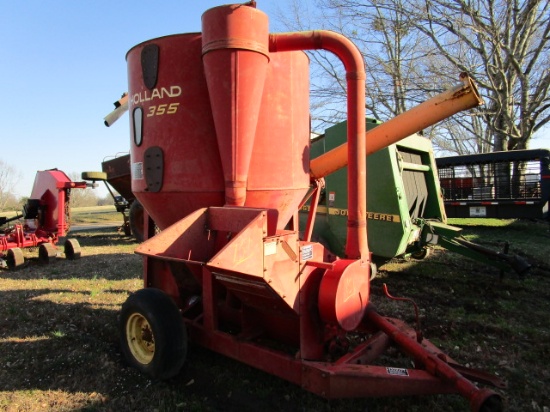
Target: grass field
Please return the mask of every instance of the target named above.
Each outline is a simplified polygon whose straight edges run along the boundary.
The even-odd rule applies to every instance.
[[[326,401],[282,380],[197,347],[191,347],[186,364],[178,377],[166,382],[156,382],[128,367],[121,358],[118,341],[117,316],[121,305],[130,293],[142,287],[141,258],[133,253],[136,243],[112,228],[73,232],[82,247],[82,259],[70,262],[61,256],[51,265],[39,265],[35,251],[26,251],[27,264],[19,271],[0,270],[0,411],[258,411],[466,411],[470,409],[463,398],[453,395]],[[412,308],[408,305],[389,301],[382,297],[382,284],[386,283],[393,295],[412,297],[420,307],[424,335],[458,361],[468,366],[486,370],[508,380],[509,387],[502,394],[510,411],[550,411],[548,359],[550,359],[550,235],[548,224],[524,221],[471,222],[452,221],[464,227],[467,238],[490,247],[500,247],[503,241],[510,240],[512,252],[521,254],[533,264],[532,272],[523,279],[512,273],[500,278],[499,271],[438,248],[424,262],[391,261],[381,268],[379,277],[372,282],[372,300],[383,314],[413,322]],[[94,211],[88,211],[79,217],[74,213],[73,226],[78,218],[83,223],[121,222],[121,215],[113,212],[110,218],[94,218]]]
[[[101,206],[81,208],[71,209],[71,224],[75,225],[92,224],[110,223],[117,224],[122,224],[123,219],[122,214],[116,211],[115,207],[111,205],[112,206]]]

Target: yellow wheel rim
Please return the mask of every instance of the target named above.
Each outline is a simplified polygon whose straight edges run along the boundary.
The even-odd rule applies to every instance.
[[[155,351],[155,341],[152,329],[149,323],[145,317],[138,313],[133,313],[128,319],[126,325],[126,337],[128,346],[134,358],[141,364],[149,364],[153,359]]]

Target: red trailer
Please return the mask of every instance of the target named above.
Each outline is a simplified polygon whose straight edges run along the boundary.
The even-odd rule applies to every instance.
[[[38,248],[40,262],[49,263],[57,254],[56,245],[61,237],[65,237],[69,230],[70,220],[70,212],[69,203],[71,190],[86,188],[86,182],[74,182],[62,171],[54,169],[37,172],[31,195],[24,207],[23,213],[11,218],[0,218],[0,226],[4,226],[14,220],[25,219],[25,224],[17,223],[2,229],[0,236],[0,260],[4,261],[9,269],[15,269],[24,264],[23,248]],[[76,239],[66,239],[64,245],[65,256],[69,259],[76,259],[80,257],[80,245]]]
[[[467,398],[473,411],[502,409],[500,394],[476,386],[471,380],[505,387],[500,379],[458,365],[403,321],[380,315],[369,301],[371,257],[367,243],[365,153],[395,142],[454,113],[481,104],[476,88],[464,75],[463,84],[365,134],[365,74],[363,58],[351,41],[339,34],[327,31],[269,34],[267,16],[251,3],[221,6],[206,11],[202,17],[202,33],[181,34],[153,39],[134,46],[127,54],[129,79],[128,110],[130,115],[132,191],[149,216],[144,229],[149,238],[135,250],[144,258],[144,288],[129,297],[123,306],[120,318],[121,347],[126,359],[137,368],[161,380],[176,375],[186,360],[188,340],[280,377],[326,398],[458,393]],[[335,53],[345,65],[348,91],[348,143],[310,162],[309,87],[308,49],[323,49]],[[308,196],[318,196],[323,176],[348,165],[348,234],[344,258],[339,258],[298,230],[298,212]],[[383,366],[377,360],[389,346],[396,346],[413,359],[415,367]],[[162,230],[155,236],[151,220]]]

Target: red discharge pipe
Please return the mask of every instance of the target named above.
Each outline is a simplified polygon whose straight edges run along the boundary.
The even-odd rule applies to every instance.
[[[322,30],[269,34],[269,52],[324,49],[333,53],[342,61],[346,70],[347,90],[347,110],[348,118],[347,129],[348,151],[348,217],[347,240],[345,252],[348,259],[360,259],[367,263],[369,255],[367,239],[366,214],[366,159],[364,155],[366,143],[364,138],[365,132],[365,65],[361,54],[355,45],[344,36],[334,32]]]

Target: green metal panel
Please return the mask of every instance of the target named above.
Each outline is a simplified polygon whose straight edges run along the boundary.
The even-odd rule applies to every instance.
[[[414,134],[367,157],[367,224],[369,248],[374,256],[386,260],[396,257],[409,255],[419,258],[426,256],[428,244],[438,244],[452,251],[503,270],[513,269],[523,275],[531,265],[520,257],[493,251],[467,241],[461,237],[461,229],[447,225],[445,212],[432,145],[427,138]],[[347,167],[325,177],[325,189],[318,206],[313,234],[313,240],[322,242],[334,253],[343,257],[347,232]],[[326,130],[325,135],[314,141],[311,148],[312,159],[346,142],[346,121]],[[300,226],[305,227],[307,214],[303,210],[300,214]],[[367,119],[367,130],[377,126],[378,122]]]
[[[367,224],[369,248],[374,255],[389,258],[406,254],[409,246],[420,237],[420,228],[411,221],[409,210],[414,204],[414,200],[407,199],[407,190],[416,194],[418,185],[423,185],[425,194],[422,211],[432,218],[445,220],[442,201],[440,196],[434,159],[430,141],[420,136],[414,135],[379,151],[367,157]],[[314,232],[314,237],[323,239],[333,252],[341,255],[344,249],[347,232],[347,167],[325,177],[325,192],[319,205]],[[313,143],[311,149],[312,159],[346,142],[347,122],[343,122],[327,129],[324,136]],[[414,168],[430,171],[402,170],[401,165],[410,162],[414,156],[414,162],[422,164]],[[366,119],[367,131],[381,123],[370,119]]]

